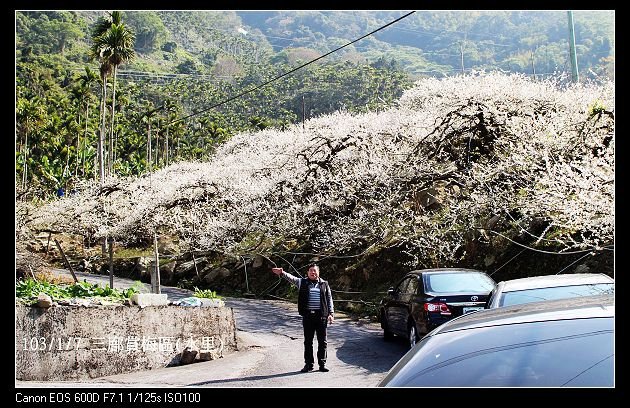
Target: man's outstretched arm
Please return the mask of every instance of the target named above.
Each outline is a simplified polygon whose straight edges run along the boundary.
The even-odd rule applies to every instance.
[[[301,279],[283,270],[283,268],[272,268],[272,272],[277,275],[281,276],[293,284],[299,289],[300,287]]]

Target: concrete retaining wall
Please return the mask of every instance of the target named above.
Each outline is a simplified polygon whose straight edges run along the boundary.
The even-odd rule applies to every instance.
[[[162,367],[179,364],[184,348],[188,347],[199,352],[196,357],[210,360],[237,349],[235,320],[232,308],[224,307],[188,307],[171,305],[140,308],[136,306],[81,307],[59,306],[46,309],[34,307],[16,306],[16,379],[44,381],[57,380],[78,380]]]

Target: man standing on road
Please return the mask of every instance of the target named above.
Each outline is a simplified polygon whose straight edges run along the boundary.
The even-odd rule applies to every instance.
[[[319,265],[311,264],[308,270],[308,279],[294,276],[280,268],[272,268],[272,272],[283,277],[296,286],[299,290],[298,299],[298,311],[302,318],[304,333],[304,355],[305,365],[300,372],[308,372],[314,370],[313,339],[316,332],[318,345],[317,356],[319,367],[319,371],[326,372],[330,371],[325,366],[327,358],[327,325],[334,322],[334,307],[330,288],[328,282],[319,277]]]

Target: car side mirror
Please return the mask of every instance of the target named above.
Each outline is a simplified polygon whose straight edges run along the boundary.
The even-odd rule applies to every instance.
[[[393,295],[394,293],[394,288],[392,287],[390,287],[387,292],[389,296],[390,295]]]

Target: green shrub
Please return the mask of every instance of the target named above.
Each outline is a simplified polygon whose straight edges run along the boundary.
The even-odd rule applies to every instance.
[[[200,288],[195,287],[194,290],[195,288],[194,296],[200,298],[217,299],[221,299],[222,297],[218,295],[217,295],[216,291],[213,291],[209,289],[203,290],[198,289]]]

